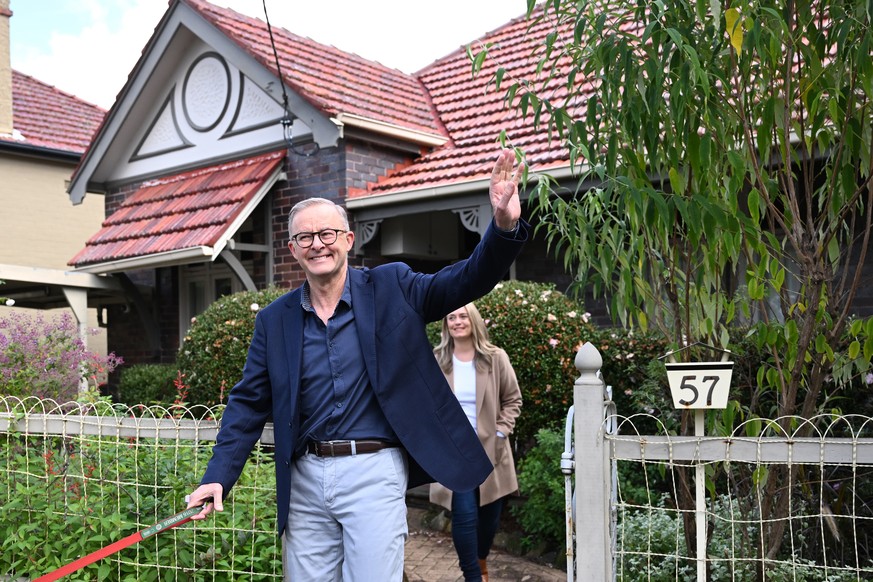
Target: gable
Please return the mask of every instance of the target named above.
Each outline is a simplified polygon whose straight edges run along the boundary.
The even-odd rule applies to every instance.
[[[286,117],[282,88],[276,76],[184,2],[175,2],[163,18],[73,177],[69,190],[72,201],[79,204],[88,191],[105,192],[123,185],[239,158],[243,155],[273,150],[284,145],[286,136],[281,120]],[[286,87],[292,124],[290,128],[294,141],[315,141],[321,148],[335,145],[340,135],[337,125],[324,114]]]

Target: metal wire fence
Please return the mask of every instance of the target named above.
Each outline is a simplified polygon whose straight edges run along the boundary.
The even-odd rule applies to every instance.
[[[603,580],[685,581],[705,579],[715,581],[853,581],[873,580],[873,419],[855,415],[759,420],[742,424],[725,436],[673,436],[658,416],[617,416],[599,377],[590,384],[606,398],[574,399],[577,417],[589,406],[595,415],[575,422],[575,448],[583,453],[575,459],[576,516],[584,516],[583,525],[574,532],[579,559],[575,573],[591,572],[591,560],[611,563]],[[49,400],[0,397],[0,580],[30,580],[183,510],[185,497],[202,474],[218,429],[221,408],[119,406],[104,402],[60,404]],[[72,580],[214,580],[281,580],[281,542],[275,531],[275,483],[272,453],[273,434],[269,424],[221,514],[162,533],[110,556],[68,578]],[[694,533],[700,523],[706,531],[705,560],[694,555]],[[705,475],[704,503],[681,503],[694,495],[696,476]]]
[[[574,406],[569,410],[561,466],[566,480],[568,580],[681,581],[837,582],[873,580],[873,418],[855,414],[747,420],[736,424],[727,410],[682,410],[674,414],[621,416],[616,410],[609,387],[599,373],[602,358],[594,346],[586,342],[577,353],[575,363],[580,373],[574,384]],[[677,436],[677,429],[686,421],[680,414],[693,415],[694,436]]]
[[[0,580],[30,580],[185,509],[184,496],[195,487],[210,455],[217,430],[220,408],[130,407],[98,402],[86,404],[0,396]],[[187,581],[192,580],[274,580],[282,578],[281,545],[275,529],[275,481],[272,451],[272,431],[267,429],[263,435],[221,514],[158,534],[106,558],[67,578],[73,580]]]
[[[723,581],[767,580],[772,581],[856,581],[873,579],[873,428],[873,419],[855,415],[841,416],[825,415],[807,419],[796,417],[743,423],[727,436],[678,437],[667,433],[658,417],[613,417],[614,434],[606,436],[618,477],[613,504],[615,515],[615,573],[618,580],[700,580]],[[681,506],[680,499],[694,499],[694,471],[701,465],[705,476],[705,497],[702,503]],[[689,550],[700,523],[706,528],[706,555],[703,563]]]

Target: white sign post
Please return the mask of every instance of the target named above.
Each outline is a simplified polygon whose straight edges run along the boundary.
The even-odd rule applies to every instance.
[[[732,360],[719,362],[665,362],[669,385],[675,409],[694,409],[695,436],[702,437],[705,433],[705,409],[725,409],[727,405],[733,364]],[[698,459],[695,469],[695,507],[697,562],[697,582],[706,582],[706,530],[705,467]],[[671,357],[676,352],[669,352],[666,357]],[[730,352],[725,351],[724,356],[725,360]]]

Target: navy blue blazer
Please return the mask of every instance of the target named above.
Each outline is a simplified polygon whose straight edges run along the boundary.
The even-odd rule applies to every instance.
[[[521,221],[516,238],[495,231],[493,221],[470,257],[430,275],[419,273],[402,263],[392,263],[369,269],[349,269],[350,291],[366,371],[381,408],[410,457],[409,487],[436,481],[455,491],[467,491],[478,487],[494,469],[436,361],[425,331],[426,324],[486,294],[501,280],[521,250],[530,226]],[[302,286],[277,299],[258,313],[242,379],[230,392],[215,446],[201,483],[221,483],[226,496],[239,477],[249,455],[269,418],[274,423],[278,532],[282,534],[287,522],[292,462],[301,422],[299,402],[303,329]]]

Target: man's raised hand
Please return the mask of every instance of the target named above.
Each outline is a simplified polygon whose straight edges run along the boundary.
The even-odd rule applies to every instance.
[[[490,183],[490,198],[494,216],[495,225],[501,230],[509,231],[514,229],[521,215],[521,208],[519,196],[518,185],[524,169],[524,164],[520,163],[514,168],[516,160],[514,153],[511,149],[503,149],[493,167]]]

